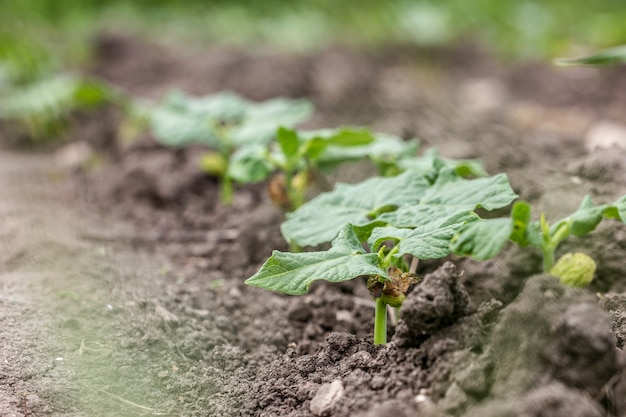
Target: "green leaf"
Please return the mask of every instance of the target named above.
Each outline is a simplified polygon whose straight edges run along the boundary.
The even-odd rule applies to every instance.
[[[244,146],[250,143],[260,143],[267,144],[275,138],[279,127],[292,127],[308,119],[312,113],[313,107],[311,103],[307,100],[297,100],[277,98],[258,103],[246,102],[245,112],[241,121],[235,125],[230,133],[230,141],[236,146]]]
[[[462,256],[469,256],[475,259],[481,260],[485,260],[493,258],[501,251],[514,229],[513,221],[509,218],[495,218],[473,222],[464,227],[451,245],[451,250],[456,254]]]
[[[625,195],[619,199],[611,206],[606,209],[604,214],[606,218],[616,219],[626,223],[626,195]]]
[[[312,104],[306,100],[292,100],[279,98],[257,103],[249,101],[229,91],[203,97],[192,97],[176,91],[169,94],[162,103],[152,111],[150,119],[155,138],[160,142],[169,146],[183,146],[195,143],[205,144],[216,149],[222,149],[227,146],[237,147],[252,143],[265,145],[275,138],[277,129],[281,126],[290,127],[308,118],[312,111]]]
[[[340,148],[346,148],[357,147],[371,143],[375,140],[374,136],[369,129],[345,127],[334,129],[327,129],[311,131],[303,131],[299,132],[302,141],[306,144],[305,149],[304,156],[310,160],[316,162],[326,153],[328,148],[332,146]]]
[[[338,184],[333,191],[321,194],[291,213],[287,214],[286,220],[281,226],[281,230],[285,238],[302,246],[312,246],[332,240],[345,224],[364,225],[371,221],[370,214],[383,207],[395,206],[395,207],[418,202],[428,187],[428,184],[421,175],[409,171],[395,177],[374,177],[355,185]]]
[[[400,257],[406,254],[410,254],[420,259],[435,259],[445,257],[451,253],[450,243],[453,237],[458,233],[461,228],[469,222],[473,222],[479,219],[477,215],[468,211],[466,212],[456,213],[450,216],[444,217],[436,217],[413,229],[407,229],[392,227],[377,228],[373,230],[372,234],[368,242],[374,250],[380,246],[384,241],[389,240],[398,242],[398,252],[396,257]]]
[[[531,208],[529,204],[520,201],[515,203],[512,208],[511,214],[512,224],[512,231],[510,235],[510,239],[523,247],[529,245],[531,240],[537,240],[535,239],[531,239],[529,235],[532,231],[529,228],[531,217]]]
[[[339,127],[341,128],[329,129],[324,129],[309,131],[300,131],[299,134],[305,141],[317,141],[317,140],[325,142],[329,145],[333,145],[345,147],[350,147],[370,144],[376,139],[370,130],[366,128],[346,127]]]
[[[487,174],[481,162],[476,160],[458,160],[448,159],[440,157],[438,151],[434,148],[429,148],[423,155],[415,157],[406,157],[398,161],[399,167],[403,170],[411,169],[425,173],[450,169],[454,171],[459,177],[486,177]]]
[[[332,282],[340,282],[350,280],[362,275],[379,275],[387,278],[386,272],[378,267],[379,258],[377,253],[366,253],[354,232],[352,226],[348,224],[344,227],[339,235],[333,242],[330,250],[321,252],[286,253],[275,250],[272,255],[264,264],[256,274],[246,280],[246,284],[294,295],[300,295],[307,292],[312,282],[319,280],[326,280]]]
[[[216,149],[221,149],[221,143],[211,126],[209,121],[202,117],[186,114],[177,110],[164,108],[157,108],[152,111],[150,115],[150,125],[155,138],[158,142],[164,145],[174,147],[184,146],[196,143],[203,144]]]
[[[601,221],[604,215],[605,210],[609,207],[608,205],[594,206],[590,197],[591,196],[585,196],[578,210],[569,217],[570,221],[570,232],[576,236],[582,236],[594,230]]]
[[[472,211],[479,207],[489,210],[505,207],[518,197],[513,191],[505,174],[500,174],[492,177],[467,180],[457,178],[449,179],[441,178],[431,187],[427,189],[416,204],[404,206],[393,212],[383,214],[375,219],[397,227],[414,227],[422,225],[431,218],[439,218]]]
[[[405,141],[398,137],[384,134],[374,134],[374,140],[366,144],[358,144],[348,147],[335,144],[329,145],[319,157],[317,161],[317,165],[321,170],[328,171],[332,170],[338,165],[345,162],[356,161],[368,158],[381,170],[381,167],[391,164],[396,164],[396,160],[416,154],[418,142],[414,141]]]
[[[586,56],[575,58],[561,58],[555,60],[555,64],[564,66],[571,65],[606,65],[626,63],[626,45],[605,49]]]
[[[429,189],[420,201],[420,204],[455,206],[460,210],[465,209],[474,209],[480,207],[489,210],[505,207],[518,197],[510,186],[507,175],[502,173],[492,177],[469,180],[460,180],[452,182],[448,181],[435,183],[433,187]]]
[[[282,152],[287,159],[296,155],[299,147],[299,139],[296,131],[282,127],[280,127],[277,132],[277,140]]]
[[[228,167],[227,175],[231,178],[238,182],[246,184],[259,182],[268,178],[274,169],[273,165],[267,160],[267,150],[262,146],[249,146],[238,149],[231,157]]]

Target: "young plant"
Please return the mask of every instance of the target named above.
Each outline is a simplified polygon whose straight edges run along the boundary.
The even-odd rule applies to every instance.
[[[247,284],[292,295],[300,295],[307,292],[312,282],[319,280],[342,282],[362,276],[369,276],[368,287],[376,301],[374,339],[375,344],[386,344],[386,306],[400,307],[409,290],[420,281],[409,269],[404,259],[409,255],[419,259],[435,259],[447,256],[450,252],[450,241],[463,226],[479,219],[474,210],[479,207],[488,210],[504,207],[517,197],[504,174],[492,177],[467,180],[460,177],[453,168],[439,166],[439,173],[409,170],[394,177],[375,177],[354,185],[338,184],[333,191],[321,194],[289,215],[281,230],[287,239],[301,246],[316,245],[332,240],[329,250],[295,253],[275,251],[255,275],[246,280]]]
[[[252,149],[242,157],[236,155],[234,163],[238,166],[237,172],[242,179],[264,179],[277,172],[269,184],[270,197],[280,206],[289,211],[295,210],[305,202],[309,181],[324,179],[323,174],[328,173],[343,163],[369,159],[374,162],[395,160],[406,155],[414,155],[418,144],[414,141],[405,141],[395,136],[372,133],[369,129],[349,127],[308,131],[298,131],[281,127],[277,133],[277,142],[268,149],[259,147]],[[255,167],[255,171],[247,173],[246,168]],[[262,172],[260,167],[265,167]]]
[[[590,197],[586,195],[577,211],[569,216],[550,225],[542,212],[539,221],[531,221],[531,208],[526,202],[518,202],[514,204],[509,218],[482,219],[463,228],[452,244],[452,250],[456,254],[482,260],[493,258],[501,251],[508,239],[523,247],[529,246],[538,248],[543,256],[543,270],[561,278],[562,282],[577,286],[587,285],[593,276],[595,264],[590,258],[581,254],[567,254],[555,266],[555,252],[561,242],[571,235],[583,236],[593,231],[603,218],[616,219],[626,223],[626,196],[622,197],[613,204],[594,205]]]
[[[107,102],[119,104],[122,102],[122,95],[106,84],[95,80],[62,74],[54,74],[45,76],[23,84],[7,86],[0,92],[0,118],[15,122],[24,127],[27,137],[34,142],[41,142],[58,137],[65,129],[69,122],[69,115],[73,112],[80,110],[89,110],[97,107]]]
[[[179,92],[171,92],[162,103],[150,112],[150,124],[156,140],[165,145],[177,147],[193,144],[202,144],[211,150],[202,157],[201,166],[206,172],[220,178],[222,200],[226,203],[231,202],[233,195],[233,181],[246,182],[260,181],[265,170],[265,166],[249,156],[261,148],[267,148],[275,138],[277,129],[282,126],[291,127],[307,119],[312,113],[312,104],[306,100],[292,100],[279,98],[257,103],[246,100],[231,92],[224,92],[201,98],[191,97]],[[243,165],[244,173],[240,172]],[[251,161],[246,165],[246,159]]]

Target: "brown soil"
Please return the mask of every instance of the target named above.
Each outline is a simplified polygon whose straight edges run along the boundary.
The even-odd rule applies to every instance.
[[[81,121],[77,140],[54,156],[0,151],[0,341],[0,416],[122,416],[126,415],[217,416],[626,416],[626,262],[626,225],[609,221],[588,237],[572,239],[563,250],[579,249],[594,256],[599,266],[594,283],[585,290],[565,288],[552,277],[541,274],[539,254],[510,247],[494,261],[480,262],[455,258],[422,264],[419,271],[425,278],[403,305],[397,325],[389,330],[392,342],[381,348],[371,344],[374,308],[364,284],[356,281],[338,285],[315,284],[310,294],[295,299],[243,285],[274,249],[287,249],[278,229],[283,214],[266,199],[263,185],[240,187],[230,208],[218,202],[216,181],[201,174],[196,161],[203,149],[165,150],[146,136],[128,145],[111,135],[115,115],[106,109],[104,125],[92,117]],[[447,157],[480,158],[490,173],[506,172],[518,194],[553,219],[574,212],[585,194],[607,204],[626,193],[626,143],[594,148],[594,129],[624,118],[626,76],[622,69],[558,69],[544,63],[508,67],[471,48],[455,51],[435,51],[401,47],[365,52],[335,48],[304,56],[255,54],[224,49],[193,51],[148,44],[132,38],[105,35],[96,42],[96,61],[89,71],[143,98],[157,98],[173,86],[198,95],[228,88],[257,101],[276,96],[309,97],[317,107],[311,128],[363,123],[376,130],[421,138],[423,147],[435,146]],[[85,144],[100,155],[101,166],[85,169],[69,158]],[[336,178],[349,183],[374,174],[368,166],[359,165],[341,169]]]

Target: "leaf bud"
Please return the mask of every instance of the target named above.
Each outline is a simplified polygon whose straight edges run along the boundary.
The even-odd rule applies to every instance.
[[[203,171],[211,175],[222,177],[226,174],[227,168],[227,162],[221,154],[217,152],[208,152],[202,156],[200,162],[200,166]]]
[[[580,252],[568,253],[562,256],[552,268],[549,272],[553,275],[558,277],[561,283],[573,287],[582,287],[588,285],[593,279],[596,268],[596,262],[589,256]]]

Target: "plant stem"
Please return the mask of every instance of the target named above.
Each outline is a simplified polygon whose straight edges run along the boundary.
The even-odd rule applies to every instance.
[[[554,265],[554,249],[550,247],[544,247],[542,248],[543,258],[543,271],[547,273]]]
[[[220,198],[223,203],[227,205],[231,204],[233,200],[233,193],[234,195],[232,180],[227,176],[225,176],[220,179]]]
[[[376,299],[375,321],[374,328],[374,344],[376,345],[387,344],[387,304],[380,297]]]

